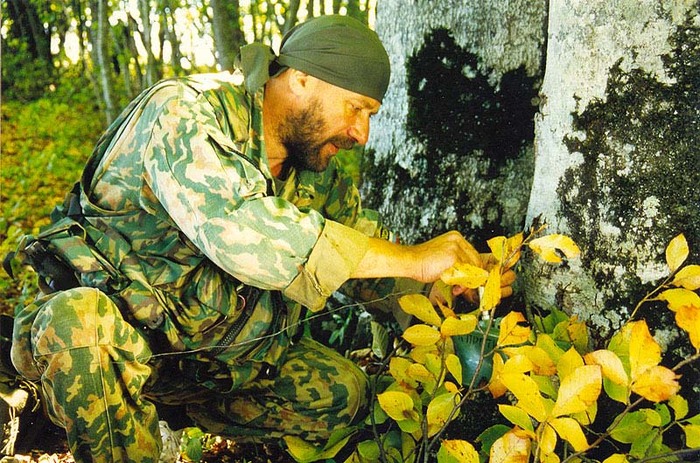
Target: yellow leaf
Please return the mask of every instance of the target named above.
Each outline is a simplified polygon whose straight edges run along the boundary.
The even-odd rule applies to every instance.
[[[607,350],[598,350],[585,355],[584,358],[588,364],[592,364],[599,365],[602,369],[603,376],[607,378],[617,385],[628,386],[629,380],[628,376],[620,359],[614,352]]]
[[[636,376],[631,386],[632,391],[653,402],[659,402],[667,400],[681,390],[677,380],[678,376],[671,370],[663,366],[655,365]]]
[[[388,391],[377,395],[377,397],[380,407],[394,420],[399,421],[413,418],[413,413],[414,404],[413,399],[406,393],[398,391]]]
[[[492,368],[492,372],[490,380],[488,386],[488,388],[494,398],[498,398],[504,395],[507,391],[507,389],[501,380],[501,375],[504,370],[504,364],[503,360],[501,356],[497,354],[493,355]]]
[[[462,374],[462,366],[460,361],[458,357],[454,354],[449,354],[446,359],[445,363],[448,370],[458,383],[461,387],[463,381]]]
[[[669,309],[675,312],[681,307],[688,306],[700,307],[700,297],[695,292],[682,288],[675,288],[664,291],[658,295],[656,299],[666,301],[668,304]]]
[[[531,444],[531,440],[514,430],[511,430],[495,441],[491,447],[490,454],[489,463],[528,463],[529,459]]]
[[[598,398],[602,388],[602,377],[601,368],[596,365],[586,365],[576,369],[568,376],[562,380],[552,414],[555,417],[586,411]]]
[[[528,327],[518,325],[518,323],[525,321],[525,317],[520,312],[510,312],[502,319],[499,330],[499,336],[497,344],[499,347],[511,345],[521,344],[528,340],[530,333],[530,328]]]
[[[450,456],[454,457],[458,463],[479,463],[479,455],[470,442],[462,440],[444,440],[441,444]]]
[[[683,234],[679,234],[671,240],[665,251],[667,265],[672,273],[678,269],[688,257],[689,251],[688,245],[686,239]]]
[[[695,347],[696,351],[700,352],[700,308],[692,306],[682,306],[676,311],[675,318],[677,325],[688,333],[692,345]]]
[[[559,234],[551,234],[533,240],[529,243],[529,247],[546,261],[552,263],[559,263],[563,260],[557,252],[560,252],[569,259],[577,257],[580,253],[579,248],[570,237]]]
[[[456,394],[459,393],[459,388],[455,384],[450,381],[446,381],[442,384],[448,392]]]
[[[674,275],[674,279],[671,283],[675,286],[684,288],[690,290],[696,290],[700,288],[700,265],[688,265],[682,268]]]
[[[501,299],[501,274],[499,266],[495,266],[491,270],[484,288],[483,294],[480,300],[480,311],[489,311],[498,305]]]
[[[557,437],[554,428],[545,423],[542,429],[541,435],[539,441],[540,450],[540,455],[545,455],[552,454],[555,449],[557,441]]]
[[[629,344],[631,375],[632,380],[635,381],[637,377],[650,368],[659,364],[661,360],[661,348],[652,337],[644,320],[628,323],[630,331],[630,339]]]
[[[415,346],[428,346],[437,343],[441,337],[439,332],[432,327],[424,324],[421,324],[408,327],[402,336],[408,342]]]
[[[399,357],[391,357],[389,365],[389,374],[395,379],[398,384],[402,384],[413,388],[417,387],[417,382],[407,374],[407,369],[414,363],[405,358]]]
[[[441,280],[448,285],[458,285],[463,287],[475,289],[484,285],[488,278],[489,272],[483,268],[466,263],[458,263],[444,272],[441,276]]]
[[[532,372],[538,375],[549,376],[556,374],[556,366],[553,360],[551,359],[546,351],[536,346],[532,346],[527,352],[526,355],[530,360],[534,366]]]
[[[409,294],[411,295],[402,296],[398,301],[402,310],[407,313],[414,316],[423,322],[435,326],[440,326],[441,320],[429,299],[421,294]]]
[[[531,360],[525,355],[521,354],[513,355],[505,362],[504,370],[510,373],[526,373],[531,371],[535,368]],[[511,348],[503,350],[508,354],[512,354]]]
[[[520,257],[520,250],[523,240],[523,233],[519,233],[507,239],[503,236],[494,237],[488,240],[487,244],[493,256],[497,261],[500,267],[504,270],[506,270],[514,266],[518,261]]]
[[[418,363],[414,363],[409,366],[407,370],[407,374],[410,378],[414,379],[419,382],[424,383],[436,380],[435,379],[434,375],[428,371],[426,367]]]
[[[543,422],[547,416],[547,412],[545,404],[538,387],[534,380],[525,374],[506,372],[501,374],[501,381],[506,387],[518,400],[516,405],[525,411],[539,422]]]
[[[440,328],[440,331],[443,337],[449,337],[459,335],[465,335],[473,332],[476,327],[478,320],[474,315],[467,315],[462,318],[457,318],[449,317],[444,320]]]
[[[567,377],[577,369],[585,364],[581,356],[576,350],[576,349],[572,347],[562,355],[557,364],[558,375],[561,380]]]
[[[445,425],[453,410],[455,410],[453,418],[457,416],[460,409],[457,407],[458,401],[455,394],[451,393],[446,393],[438,395],[432,399],[428,405],[426,415],[428,427],[428,437],[432,437],[434,435]]]
[[[629,462],[625,454],[614,454],[604,460],[603,463],[629,463]]]
[[[686,425],[681,425],[684,431],[686,439],[686,444],[688,448],[700,448],[700,425],[690,424]]]
[[[588,443],[579,423],[571,418],[564,417],[562,418],[557,418],[551,421],[551,425],[556,431],[559,436],[570,443],[574,450],[578,452],[586,450],[588,447]]]
[[[682,419],[688,414],[689,408],[687,400],[680,395],[675,395],[669,399],[668,403],[670,407],[674,410],[674,417],[677,422]]]

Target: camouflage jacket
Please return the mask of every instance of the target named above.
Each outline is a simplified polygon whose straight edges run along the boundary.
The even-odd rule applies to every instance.
[[[226,356],[275,361],[278,341],[251,343],[296,323],[302,305],[315,311],[321,309],[329,295],[346,282],[368,247],[368,236],[391,238],[391,234],[380,224],[375,213],[361,208],[358,190],[334,160],[323,173],[292,172],[286,182],[276,182],[269,170],[262,134],[262,91],[250,96],[231,73],[221,73],[166,80],[147,90],[132,102],[101,138],[83,174],[79,196],[82,213],[102,268],[94,272],[88,258],[80,274],[81,284],[104,289],[127,307],[138,323],[165,333],[171,350],[193,350],[216,344],[240,314],[242,284],[265,290]],[[377,284],[364,282],[359,290],[367,297],[381,297],[396,289],[388,280]],[[78,247],[64,246],[64,259],[80,263]],[[271,290],[282,293],[284,315],[274,303]]]

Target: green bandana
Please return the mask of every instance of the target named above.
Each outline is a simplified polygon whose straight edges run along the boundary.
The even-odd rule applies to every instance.
[[[278,58],[270,47],[259,43],[254,43],[241,47],[239,58],[239,65],[246,79],[246,89],[253,94],[270,78],[270,63],[276,63],[280,71],[286,68],[292,68],[306,73],[333,85],[382,101],[388,86],[390,74],[390,66],[387,53],[376,33],[355,19],[338,15],[328,15],[311,19],[292,28],[283,38]]]

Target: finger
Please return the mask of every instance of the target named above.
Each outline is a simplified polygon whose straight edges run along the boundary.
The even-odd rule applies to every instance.
[[[501,287],[501,297],[504,298],[510,297],[513,293],[513,290],[511,286]]]
[[[501,277],[501,285],[504,286],[510,286],[515,282],[516,278],[516,274],[513,270],[509,270],[505,272],[504,272]]]

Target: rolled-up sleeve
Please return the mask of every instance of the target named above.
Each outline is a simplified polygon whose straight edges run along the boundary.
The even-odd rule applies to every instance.
[[[369,237],[353,229],[332,221],[327,222],[307,261],[298,275],[285,290],[285,295],[315,311],[322,309],[326,299],[344,283],[348,280],[368,250],[369,242]]]

